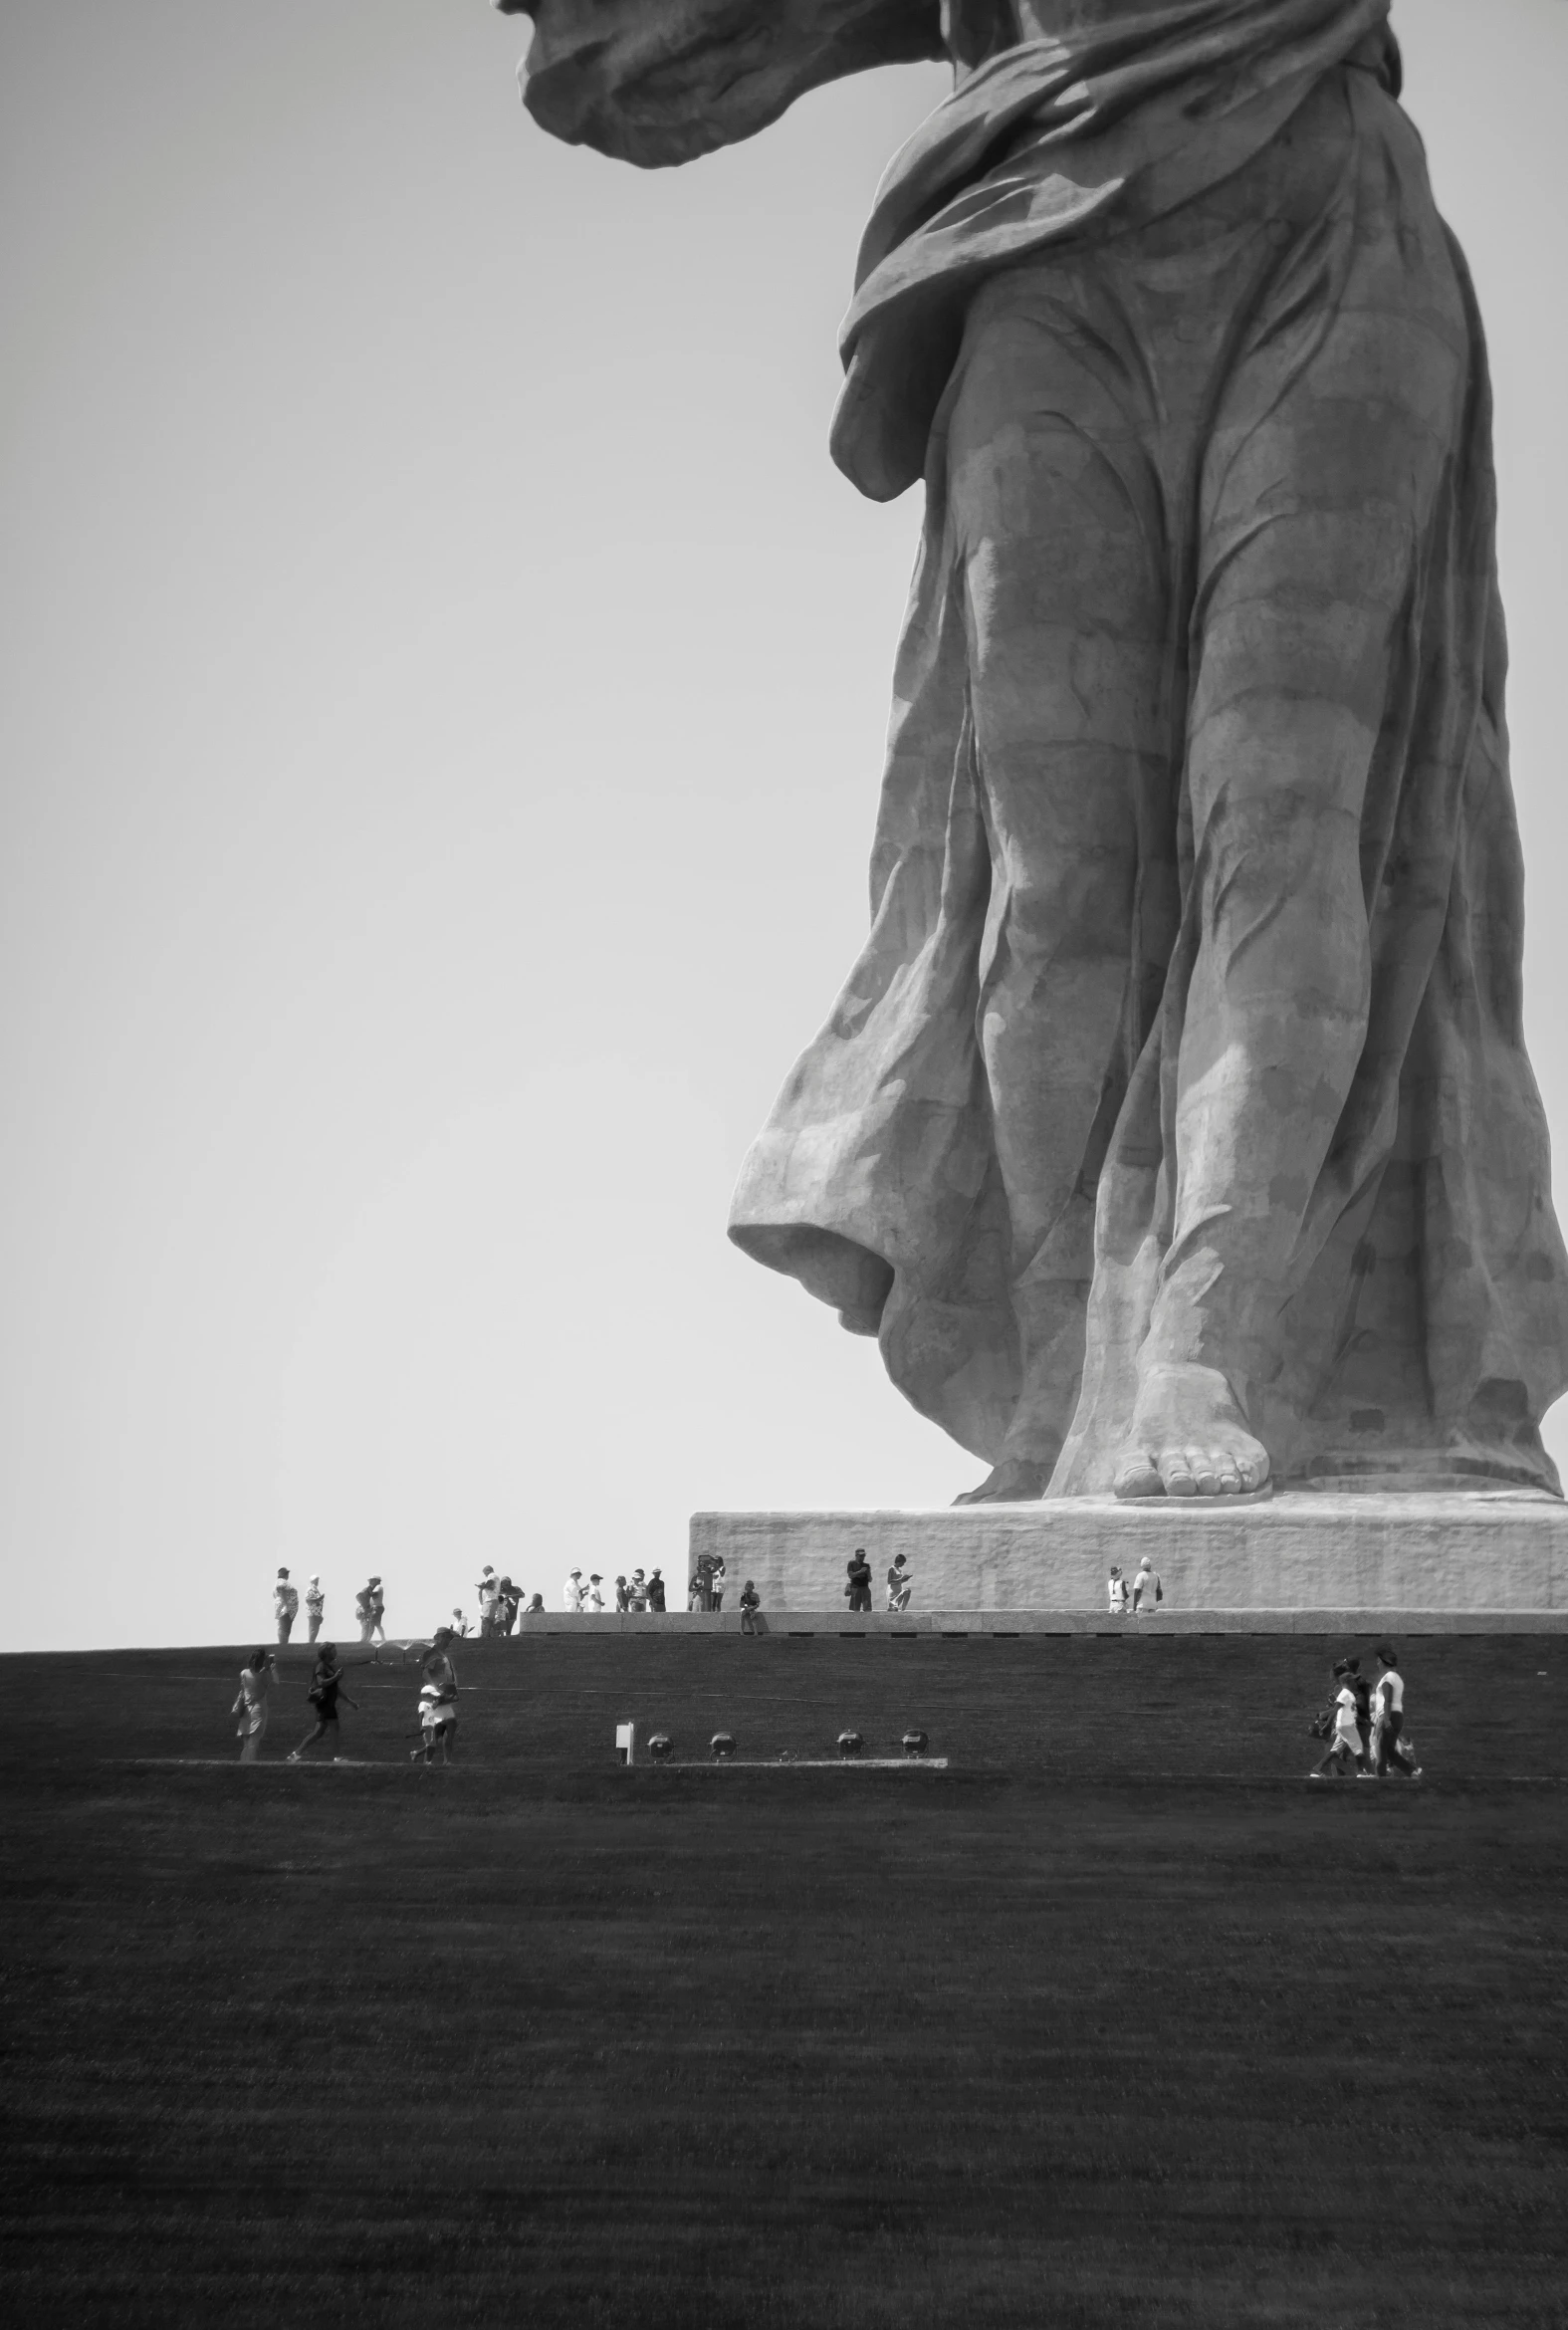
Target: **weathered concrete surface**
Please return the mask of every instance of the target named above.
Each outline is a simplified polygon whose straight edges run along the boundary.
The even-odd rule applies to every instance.
[[[1568,1613],[1568,1508],[1558,1501],[1520,1496],[1322,1496],[1301,1493],[1238,1509],[1209,1500],[1130,1505],[1108,1498],[902,1512],[697,1514],[691,1521],[691,1553],[723,1553],[732,1596],[748,1576],[756,1581],[766,1612],[845,1610],[845,1567],[855,1546],[866,1547],[880,1610],[886,1570],[902,1551],[916,1582],[909,1623],[930,1612],[1062,1611],[1093,1617],[1106,1609],[1106,1577],[1113,1561],[1131,1578],[1147,1552],[1161,1575],[1166,1599],[1155,1625],[1184,1612],[1280,1613],[1304,1629],[1376,1618],[1409,1626],[1409,1614]]]
[[[758,1635],[858,1637],[1076,1635],[1120,1634],[1129,1641],[1153,1640],[1162,1635],[1272,1636],[1286,1634],[1364,1638],[1392,1634],[1396,1640],[1427,1636],[1568,1635],[1568,1608],[1555,1611],[1266,1610],[1253,1612],[1172,1609],[1167,1603],[1153,1621],[1113,1620],[1103,1614],[1057,1610],[914,1610],[895,1616],[879,1612],[851,1616],[840,1610],[775,1608],[760,1613]],[[518,1633],[642,1632],[741,1634],[740,1613],[726,1610],[719,1613],[591,1614],[549,1612],[520,1622]]]

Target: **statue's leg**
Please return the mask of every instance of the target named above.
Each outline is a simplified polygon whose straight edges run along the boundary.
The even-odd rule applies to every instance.
[[[1269,1456],[1246,1426],[1248,1387],[1277,1371],[1281,1317],[1313,1189],[1329,1155],[1366,1038],[1371,972],[1361,827],[1368,783],[1459,432],[1468,356],[1463,320],[1437,264],[1428,274],[1392,239],[1357,271],[1303,352],[1303,328],[1266,335],[1236,362],[1206,453],[1201,484],[1187,777],[1194,853],[1184,945],[1192,951],[1173,1096],[1176,1174],[1172,1235],[1138,1367],[1138,1398],[1115,1478],[1119,1495],[1234,1492],[1262,1482]]]
[[[1011,1287],[1022,1360],[1021,1391],[998,1465],[977,1500],[1038,1497],[1047,1483],[1076,1402],[1083,1355],[1083,1300],[1092,1267],[1092,1196],[1097,1144],[1114,1120],[1125,1075],[1139,864],[1139,804],[1151,765],[1169,766],[1168,577],[1158,551],[1165,532],[1160,484],[1147,455],[1148,417],[1135,409],[1139,369],[1107,358],[1116,319],[1081,330],[1080,307],[1109,298],[1091,277],[1059,268],[998,286],[972,317],[948,443],[953,530],[963,571],[978,781],[991,846],[991,901],[977,1018],[1011,1232]]]

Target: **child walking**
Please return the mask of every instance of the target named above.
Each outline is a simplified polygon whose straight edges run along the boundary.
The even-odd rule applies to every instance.
[[[1357,1717],[1357,1701],[1346,1663],[1342,1661],[1333,1666],[1332,1681],[1336,1688],[1334,1725],[1325,1754],[1308,1775],[1309,1779],[1324,1780],[1331,1774],[1342,1779],[1361,1764],[1363,1754]]]
[[[453,1639],[450,1629],[440,1628],[422,1662],[422,1683],[418,1713],[423,1746],[410,1751],[410,1759],[418,1761],[422,1753],[426,1768],[433,1762],[436,1746],[440,1746],[443,1764],[449,1761],[457,1727],[457,1681],[447,1649]]]

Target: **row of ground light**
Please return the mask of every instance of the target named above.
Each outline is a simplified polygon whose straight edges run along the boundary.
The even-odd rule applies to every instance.
[[[616,1751],[622,1764],[637,1761],[638,1741],[635,1724],[625,1723],[616,1726]],[[848,1728],[837,1735],[835,1746],[840,1760],[853,1761],[865,1754],[864,1735]],[[645,1744],[648,1756],[655,1763],[668,1762],[673,1756],[675,1743],[669,1734],[659,1731],[649,1736]],[[902,1734],[900,1744],[904,1757],[917,1760],[926,1756],[930,1739],[923,1730],[909,1729]],[[709,1743],[710,1757],[717,1762],[728,1761],[737,1755],[736,1736],[724,1730],[713,1734]],[[786,1750],[772,1760],[786,1761],[792,1759]]]

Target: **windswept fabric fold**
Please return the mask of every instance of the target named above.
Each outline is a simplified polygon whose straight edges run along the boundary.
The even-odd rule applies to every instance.
[[[833,459],[854,484],[872,499],[893,499],[922,476],[931,421],[957,354],[967,301],[985,277],[1030,257],[1129,229],[1168,213],[1238,170],[1275,134],[1327,69],[1355,55],[1398,93],[1398,51],[1386,27],[1390,0],[1180,0],[1008,49],[977,70],[907,142],[886,172],[860,246],[854,296],[839,343],[847,375],[830,434]]]

